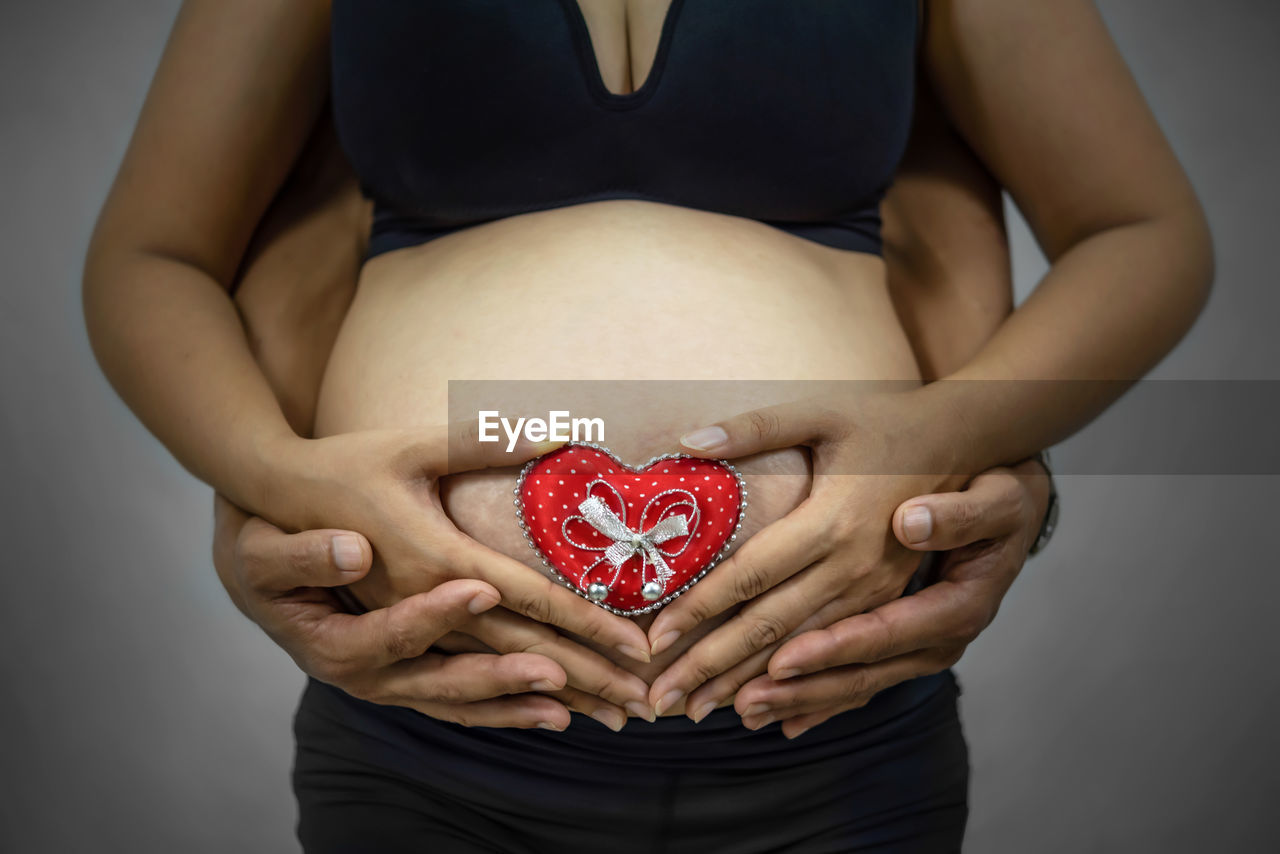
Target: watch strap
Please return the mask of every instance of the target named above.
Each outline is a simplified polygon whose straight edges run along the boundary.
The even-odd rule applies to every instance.
[[[1031,556],[1038,554],[1046,547],[1057,527],[1059,518],[1059,499],[1050,462],[1049,451],[1043,450],[1036,457],[1045,469],[1049,479],[1049,497],[1045,515],[1037,536],[1028,553]]]

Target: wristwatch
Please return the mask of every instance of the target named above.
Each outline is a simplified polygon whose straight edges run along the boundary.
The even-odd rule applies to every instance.
[[[1037,537],[1027,555],[1032,556],[1037,554],[1045,548],[1050,540],[1057,526],[1059,517],[1059,504],[1058,495],[1053,477],[1048,450],[1043,450],[1036,457],[1046,470],[1049,478],[1049,495],[1046,513]]]

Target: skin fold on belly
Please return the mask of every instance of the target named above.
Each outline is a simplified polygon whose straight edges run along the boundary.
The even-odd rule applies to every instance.
[[[886,290],[880,259],[824,247],[751,220],[668,205],[628,200],[589,203],[502,219],[372,259],[364,266],[356,296],[328,362],[318,404],[316,435],[477,418],[480,407],[519,417],[559,410],[604,421],[604,444],[633,466],[677,448],[680,434],[748,409],[794,399],[805,392],[804,380],[920,380],[917,367]],[[458,528],[478,541],[544,573],[517,525],[511,497],[520,466],[444,477],[440,484],[441,503]],[[808,495],[812,474],[807,448],[790,448],[733,461],[745,478],[751,500],[736,546],[797,506]],[[645,679],[653,678],[719,620],[707,623],[646,666],[601,647],[600,652]],[[368,605],[388,605],[358,583],[351,591]],[[646,629],[653,614],[634,618]]]

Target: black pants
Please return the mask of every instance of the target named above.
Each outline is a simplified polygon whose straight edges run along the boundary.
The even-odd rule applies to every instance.
[[[401,708],[366,703],[314,680],[308,684],[295,719],[297,750],[293,778],[300,809],[298,836],[310,854],[386,854],[436,852],[655,854],[898,852],[958,852],[967,816],[968,758],[955,703],[959,690],[951,671],[889,688],[864,707],[841,715],[790,742],[775,724],[751,733],[731,708],[717,710],[696,726],[684,717],[662,719],[652,724],[633,719],[616,735],[588,717],[575,714],[568,731],[463,728]]]

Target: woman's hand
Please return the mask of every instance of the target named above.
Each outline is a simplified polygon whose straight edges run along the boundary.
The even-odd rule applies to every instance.
[[[633,622],[609,613],[525,565],[479,543],[458,530],[443,510],[437,483],[443,475],[520,463],[557,445],[523,442],[508,454],[503,443],[478,443],[476,422],[462,422],[448,427],[354,432],[313,440],[291,439],[268,452],[275,460],[272,493],[262,500],[274,521],[292,529],[337,528],[360,532],[368,538],[383,566],[363,581],[359,592],[372,598],[366,605],[385,605],[456,578],[480,579],[499,591],[503,605],[539,623],[552,624],[645,662],[649,660],[648,638]]]
[[[792,638],[771,645],[691,692],[687,705],[690,717],[697,721],[731,697],[750,728],[764,726],[766,716],[783,721],[800,714],[802,704],[823,713],[822,720],[914,675],[899,659],[918,652],[914,661],[938,671],[949,665],[994,617],[1000,602],[1018,574],[1042,524],[1048,504],[1048,479],[1041,463],[1031,459],[1011,469],[999,468],[982,473],[960,492],[922,496],[905,501],[894,514],[894,533],[901,544],[916,551],[941,551],[924,589],[833,625],[825,632],[814,617],[802,624]],[[927,533],[922,533],[918,515],[907,525],[908,513],[916,508],[928,510]],[[821,721],[784,724],[784,732],[791,736]],[[856,662],[862,665],[836,675],[824,669]],[[789,678],[789,671],[816,675]],[[785,647],[786,655],[774,654]]]
[[[346,530],[316,530],[290,535],[215,496],[214,562],[224,587],[240,611],[257,624],[309,675],[371,702],[405,706],[431,716],[469,726],[566,728],[570,710],[582,712],[617,730],[626,722],[622,704],[644,713],[645,682],[553,631],[498,608],[498,592],[485,582],[455,580],[382,609],[357,616],[347,613],[332,589],[365,577],[372,564],[372,548],[363,536]],[[434,646],[465,654],[443,655],[428,650]],[[492,654],[496,645],[509,654]]]
[[[878,692],[912,678],[937,673],[958,662],[968,645],[993,621],[1001,601],[1019,573],[1038,534],[1047,509],[1049,490],[1047,474],[1038,461],[1028,460],[1015,467],[989,470],[975,478],[963,492],[918,497],[903,504],[894,515],[894,530],[900,542],[917,551],[939,551],[933,582],[915,593],[784,642],[768,663],[768,674],[753,679],[736,692],[735,707],[750,730],[781,720],[784,734],[791,739],[845,710],[863,706]],[[697,702],[720,701],[709,693]]]
[[[874,608],[902,595],[921,557],[897,542],[890,527],[895,509],[907,498],[959,487],[966,478],[948,473],[953,463],[945,448],[936,448],[921,438],[913,412],[913,391],[852,393],[842,390],[839,395],[778,405],[749,412],[681,438],[689,454],[708,458],[739,457],[778,448],[802,445],[811,447],[815,475],[810,496],[791,513],[760,531],[698,584],[662,611],[648,630],[655,655],[700,622],[747,602],[733,617],[695,644],[654,681],[649,697],[660,715],[698,687],[806,626],[820,627]]]

